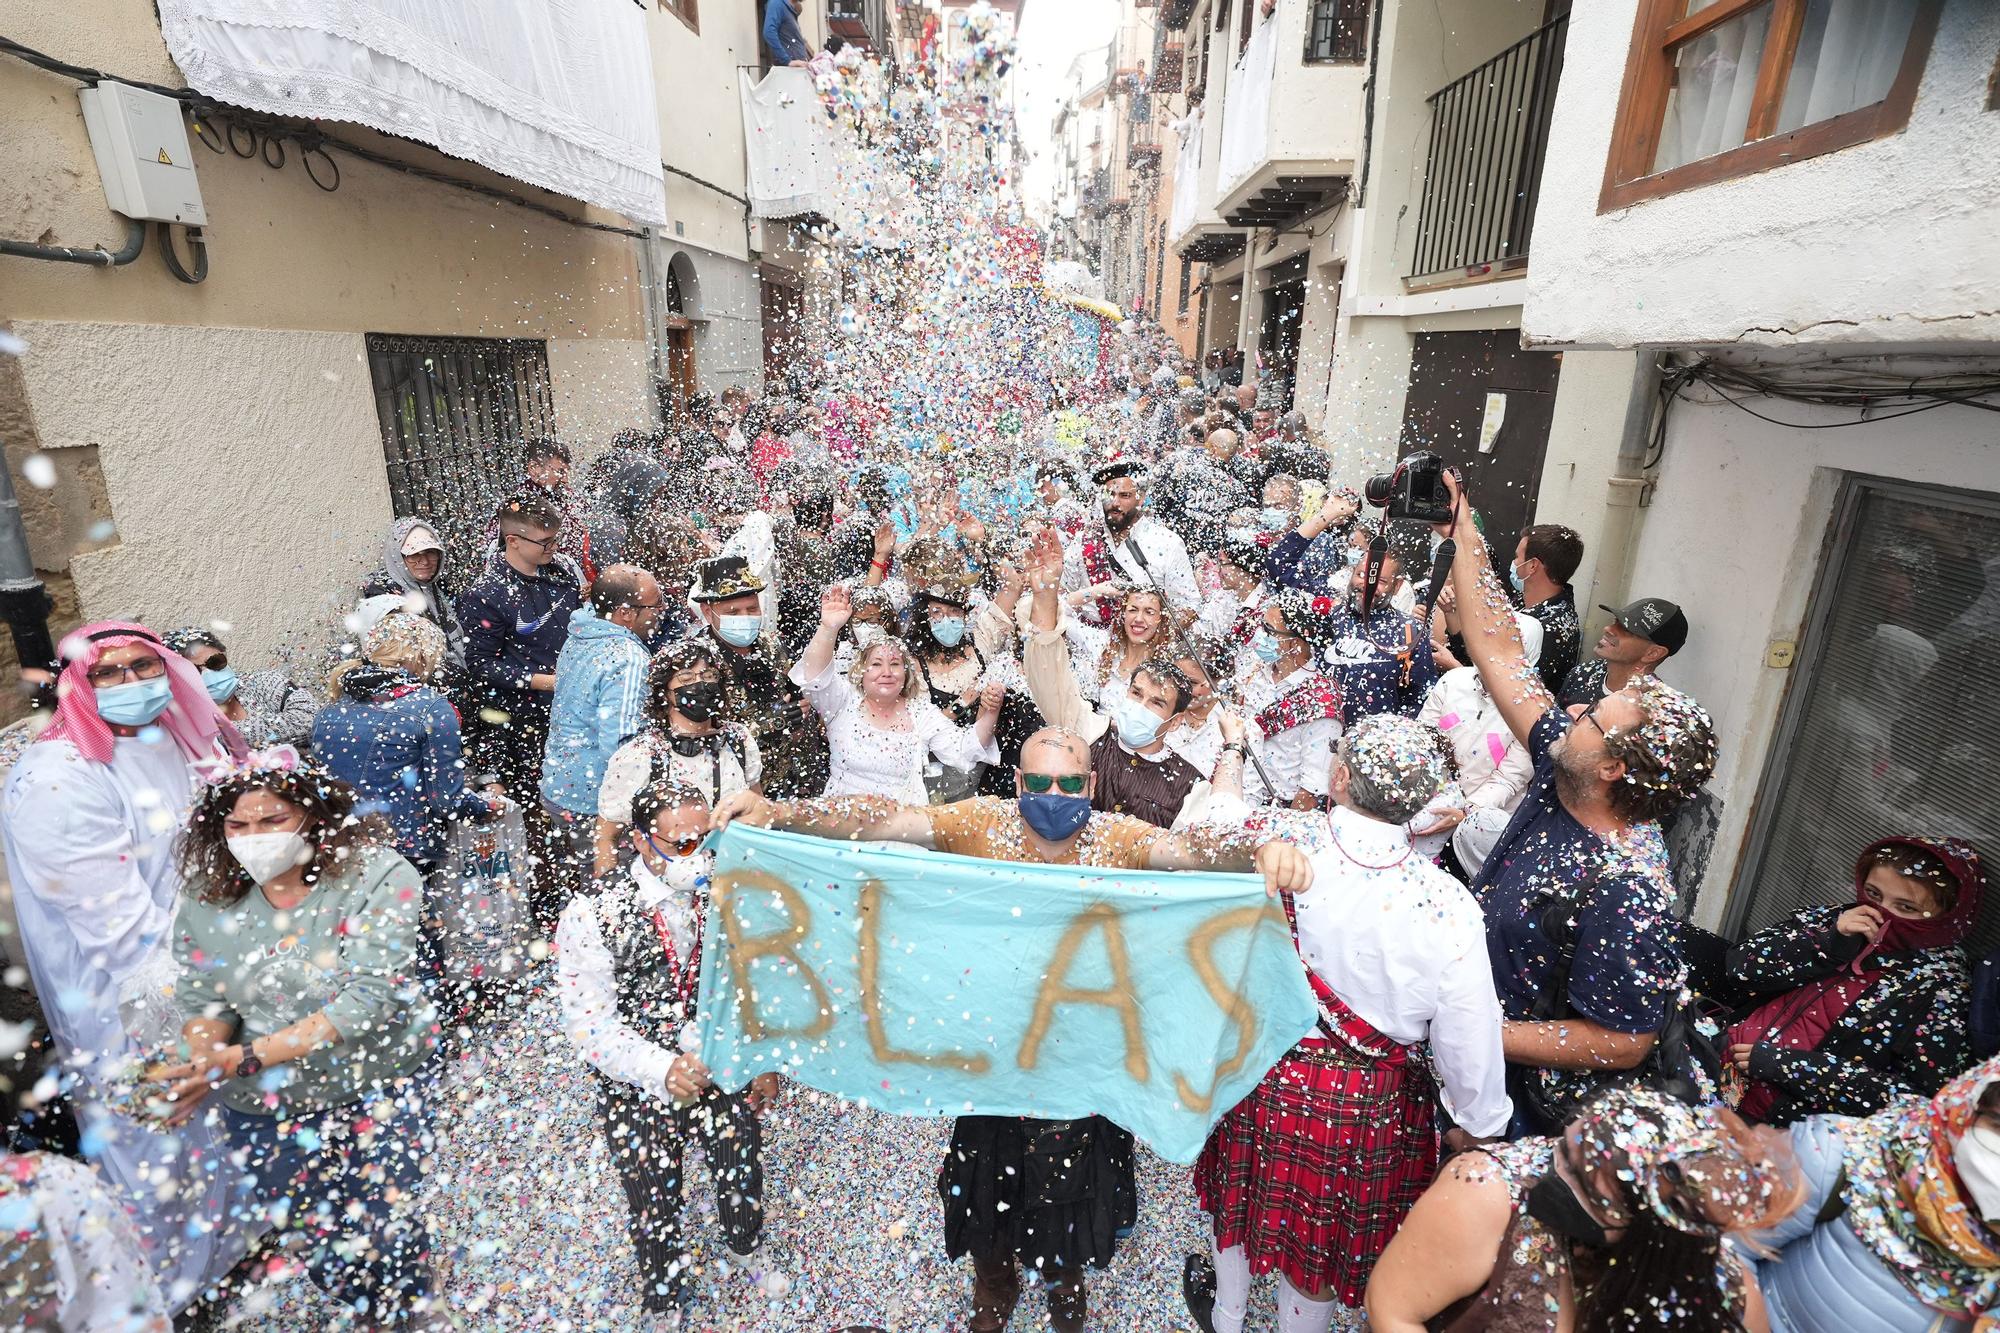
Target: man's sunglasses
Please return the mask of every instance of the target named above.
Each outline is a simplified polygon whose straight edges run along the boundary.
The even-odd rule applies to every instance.
[[[195,663],[198,669],[205,671],[218,671],[227,670],[229,663],[226,654],[221,652],[216,652],[207,658]]]
[[[1024,787],[1032,794],[1047,794],[1053,785],[1063,793],[1070,795],[1079,795],[1085,790],[1088,774],[1073,774],[1058,776],[1036,773],[1021,772],[1021,779]]]
[[[699,834],[688,836],[670,842],[664,845],[648,833],[646,839],[657,854],[663,857],[691,857],[700,847],[705,835]]]
[[[1579,721],[1588,721],[1599,730],[1601,736],[1608,737],[1608,732],[1599,719],[1595,716],[1598,705],[1603,701],[1601,699],[1590,704],[1579,716]]]

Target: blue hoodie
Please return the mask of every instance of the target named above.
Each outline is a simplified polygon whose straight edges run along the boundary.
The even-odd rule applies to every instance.
[[[573,813],[592,815],[597,811],[599,786],[614,750],[645,727],[649,653],[633,630],[598,617],[587,604],[571,615],[568,638],[555,665],[556,681],[540,789],[546,802]]]

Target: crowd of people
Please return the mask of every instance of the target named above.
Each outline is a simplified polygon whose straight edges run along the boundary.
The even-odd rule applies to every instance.
[[[0,1194],[0,1309],[25,1328],[156,1329],[215,1317],[284,1259],[362,1328],[460,1327],[421,1208],[440,1072],[550,994],[576,1061],[595,1072],[602,1139],[623,1188],[638,1271],[630,1327],[706,1328],[683,1214],[693,1156],[705,1161],[727,1250],[748,1263],[783,1180],[763,1143],[796,1090],[775,1072],[724,1090],[694,1053],[712,831],[736,820],[823,838],[899,841],[951,855],[1061,865],[1257,873],[1282,901],[1320,1020],[1218,1124],[1181,1189],[1210,1222],[1175,1297],[1204,1333],[1343,1329],[1983,1329],[2000,1311],[2000,1062],[1975,1042],[1966,948],[1986,883],[1974,848],[1893,828],[1854,828],[1853,884],[1731,948],[1686,924],[1665,829],[1712,776],[1726,736],[1660,673],[1695,631],[1683,609],[1657,596],[1616,607],[1588,655],[1571,583],[1587,552],[1560,523],[1492,533],[1454,476],[1444,522],[1392,516],[1237,367],[1138,340],[1113,372],[1058,383],[1018,431],[947,452],[889,451],[853,430],[863,405],[727,395],[693,402],[676,431],[619,434],[582,465],[563,442],[532,441],[515,489],[457,550],[444,514],[397,519],[320,675],[234,666],[219,628],[92,622],[65,636],[0,798],[24,962],[45,1018],[49,1076],[17,1079]],[[1091,1327],[1091,1270],[1110,1266],[1140,1216],[1134,1136],[1102,1115],[1063,1121],[965,1114],[930,1180],[941,1250],[969,1267],[963,1303],[922,1323],[1001,1333],[1031,1287],[1060,1333]],[[460,966],[448,925],[494,885],[495,848],[519,846],[526,962],[511,970]],[[856,1194],[876,1187],[892,1118],[867,1113],[836,1143]],[[1275,1274],[1276,1315],[1251,1311],[1254,1278]]]

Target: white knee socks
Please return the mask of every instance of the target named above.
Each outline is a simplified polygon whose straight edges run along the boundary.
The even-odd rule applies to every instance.
[[[1278,1333],[1327,1333],[1332,1328],[1335,1316],[1345,1308],[1336,1299],[1317,1301],[1304,1297],[1281,1273],[1279,1280],[1278,1303]]]
[[[1251,1279],[1250,1267],[1246,1252],[1241,1245],[1225,1250],[1217,1249],[1212,1245],[1212,1256],[1216,1274],[1216,1290],[1212,1321],[1216,1333],[1241,1333],[1246,1315]]]

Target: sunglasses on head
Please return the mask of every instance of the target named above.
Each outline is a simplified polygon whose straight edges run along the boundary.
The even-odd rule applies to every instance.
[[[691,857],[700,847],[705,835],[697,834],[670,841],[664,845],[650,834],[645,834],[646,839],[656,853],[663,857]]]
[[[1058,776],[1036,773],[1021,772],[1022,785],[1032,794],[1046,794],[1053,787],[1059,788],[1062,793],[1069,795],[1078,795],[1083,792],[1087,783],[1087,774],[1073,774]]]

